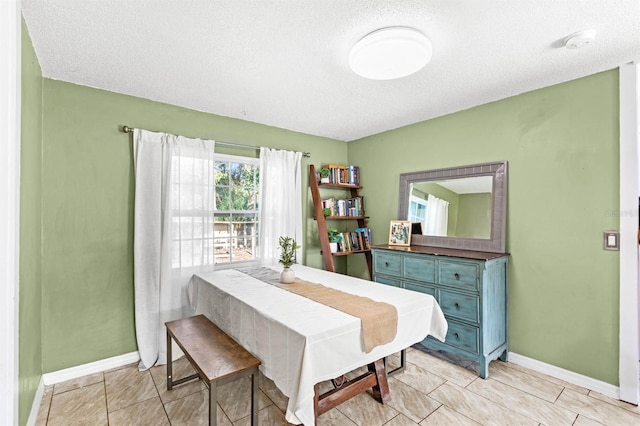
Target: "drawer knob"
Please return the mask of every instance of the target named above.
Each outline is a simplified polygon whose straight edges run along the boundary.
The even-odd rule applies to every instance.
[[[385,262],[385,266],[388,267],[389,266],[389,262]]]
[[[459,303],[455,302],[457,303],[454,303],[454,307],[457,309],[461,308],[460,307]]]
[[[456,280],[459,280],[460,279],[460,275],[458,273],[454,273],[454,276]]]
[[[459,339],[459,334],[458,333],[454,333],[454,337],[457,339]]]

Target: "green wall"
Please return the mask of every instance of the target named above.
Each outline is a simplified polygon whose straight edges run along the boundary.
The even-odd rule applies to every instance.
[[[213,115],[96,89],[45,79],[43,111],[42,226],[43,251],[42,356],[43,372],[49,372],[135,351],[133,280],[133,198],[134,190],[131,135],[120,132],[119,126],[123,125],[190,136],[252,145],[312,152],[312,158],[303,160],[303,189],[308,187],[307,165],[312,161],[316,163],[346,161],[347,143]],[[310,191],[303,194],[305,223],[306,264],[322,268],[316,227],[312,215]],[[252,150],[241,153],[253,155]]]
[[[611,213],[619,208],[619,150],[618,71],[614,70],[538,90],[435,119],[354,141],[348,144],[349,159],[358,159],[374,243],[385,243],[390,219],[396,219],[399,173],[505,160],[509,161],[507,251],[511,254],[508,292],[508,332],[510,351],[616,385],[618,381],[619,253],[602,250],[602,230],[619,228],[619,219]],[[349,259],[349,274],[361,275],[365,265],[357,259]],[[388,156],[388,148],[392,145],[395,151],[410,152],[410,156]]]
[[[471,194],[460,194],[458,198],[459,204],[457,219],[457,223],[456,236],[464,238],[481,238],[485,239],[490,238],[491,232],[491,201],[492,203],[491,193],[473,193]]]
[[[41,259],[41,197],[42,193],[41,180],[42,98],[42,73],[29,36],[23,21],[22,26],[22,51],[21,64],[22,70],[21,107],[21,142],[20,217],[19,290],[19,341],[18,345],[19,377],[18,387],[19,397],[19,424],[26,424],[42,373],[41,326],[41,282],[42,278]]]

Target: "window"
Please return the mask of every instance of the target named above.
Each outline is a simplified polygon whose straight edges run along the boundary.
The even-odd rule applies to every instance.
[[[423,226],[423,229],[426,229],[426,214],[427,202],[425,199],[412,195],[410,196],[409,215],[408,219],[412,222],[421,222]]]
[[[216,154],[214,160],[183,156],[173,158],[172,169],[172,234],[173,253],[172,264],[174,268],[194,267],[235,262],[256,261],[258,253],[258,231],[259,159],[245,157]]]
[[[214,223],[214,256],[215,264],[256,260],[258,255],[259,181],[259,159],[243,157],[222,155],[216,155],[214,170],[215,190]]]

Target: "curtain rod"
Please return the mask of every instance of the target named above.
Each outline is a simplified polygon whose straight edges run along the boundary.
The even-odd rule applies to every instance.
[[[253,149],[258,150],[261,148],[259,147],[249,145],[234,143],[219,141],[215,141],[215,143],[220,145],[239,148],[246,149]],[[121,131],[125,133],[133,133],[134,128],[126,125],[122,125]],[[312,153],[308,152],[302,152],[302,156],[306,158],[310,158]]]

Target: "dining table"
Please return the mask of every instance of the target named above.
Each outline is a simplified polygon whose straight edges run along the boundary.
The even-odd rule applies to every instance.
[[[278,280],[282,267],[277,264],[220,270],[196,274],[190,279],[187,290],[190,307],[195,314],[203,314],[261,361],[260,370],[288,399],[285,417],[288,422],[295,424],[314,425],[319,415],[357,393],[373,387],[373,396],[383,403],[392,398],[392,390],[388,389],[384,359],[389,356],[402,351],[404,360],[404,350],[430,336],[443,341],[447,331],[447,322],[435,298],[430,295],[297,264],[292,266],[297,281],[330,293],[338,303],[325,304],[315,300],[313,296],[292,291]],[[352,381],[352,391],[344,393],[340,388],[320,396],[318,383],[342,377],[363,366],[369,366],[368,372]],[[369,302],[373,308],[379,306],[390,308],[390,314],[376,314],[368,319],[343,306],[352,304],[356,312],[368,310]],[[365,329],[366,321],[375,334],[385,323],[395,329],[380,340],[370,340]]]

